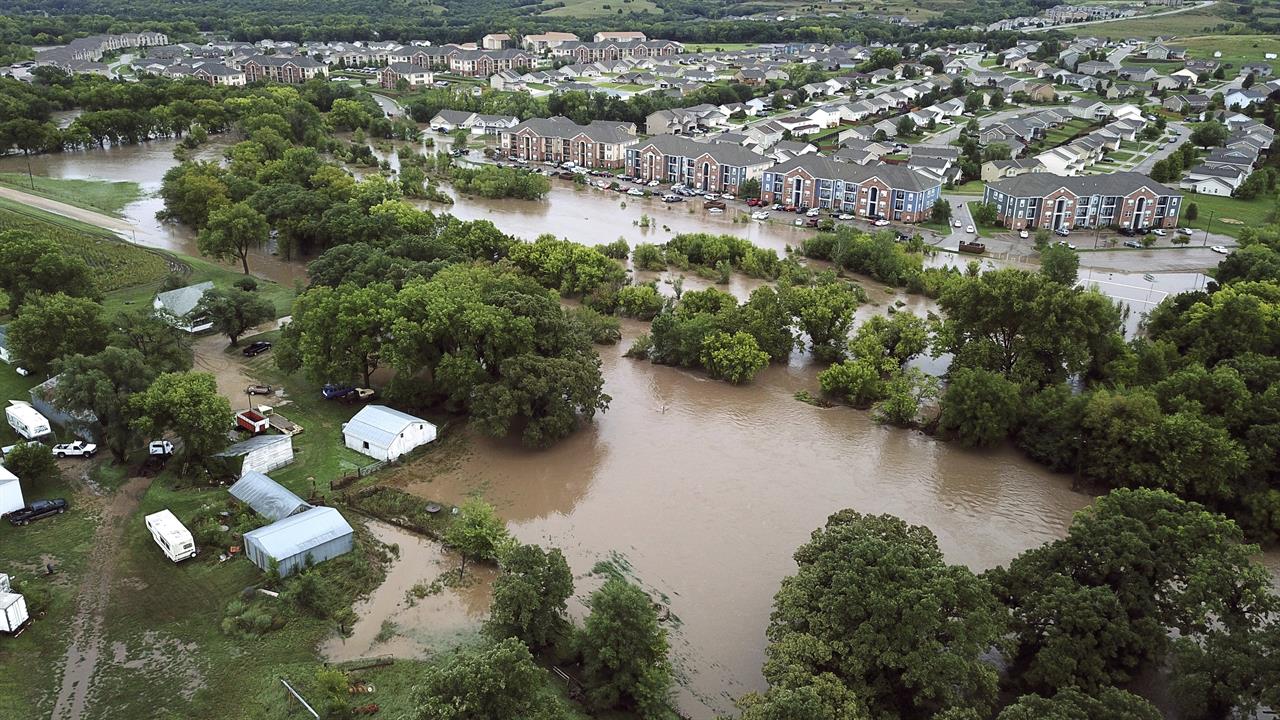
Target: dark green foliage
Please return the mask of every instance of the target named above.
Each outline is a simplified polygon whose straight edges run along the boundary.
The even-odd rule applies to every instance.
[[[666,633],[659,626],[653,603],[641,589],[616,576],[610,578],[589,599],[590,612],[580,633],[578,642],[582,657],[582,677],[589,705],[600,710],[615,708],[631,709],[647,720],[667,717],[672,677]]]
[[[957,437],[965,445],[976,447],[989,446],[1004,440],[1017,425],[1022,411],[1019,386],[998,374],[985,370],[964,368],[953,372],[942,400],[941,428]]]
[[[573,592],[573,577],[566,561],[558,549],[544,550],[536,545],[520,545],[507,552],[501,563],[501,573],[494,583],[491,616],[485,628],[497,638],[515,637],[533,648],[545,648],[564,636],[569,628],[566,612],[566,602]]]

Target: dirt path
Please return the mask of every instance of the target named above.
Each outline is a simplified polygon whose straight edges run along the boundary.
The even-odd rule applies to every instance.
[[[52,714],[52,720],[80,720],[85,714],[93,677],[104,650],[104,616],[115,574],[114,559],[123,534],[123,524],[137,507],[149,483],[150,478],[132,478],[116,492],[104,508],[101,522],[95,534],[94,546],[89,559],[89,569],[80,586],[72,631],[72,639],[66,653],[61,683]]]
[[[32,207],[120,233],[129,233],[135,230],[135,226],[128,221],[54,200],[7,187],[0,187],[0,196]]]

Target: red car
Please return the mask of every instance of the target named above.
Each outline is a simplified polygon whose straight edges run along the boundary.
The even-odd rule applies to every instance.
[[[761,205],[761,201],[756,198],[751,198],[746,201],[746,205],[750,207],[757,207]]]
[[[798,208],[794,205],[787,204],[789,205],[784,205],[783,210],[785,212],[797,212]]]

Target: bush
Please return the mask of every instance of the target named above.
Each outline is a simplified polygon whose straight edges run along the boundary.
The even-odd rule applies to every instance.
[[[632,252],[632,260],[637,270],[661,271],[666,269],[667,265],[662,249],[652,244],[643,243],[637,245]]]
[[[646,321],[651,320],[662,310],[665,301],[654,284],[631,285],[623,287],[618,290],[616,296],[617,311],[620,315]]]
[[[258,281],[251,276],[245,276],[238,279],[233,283],[234,287],[247,292],[253,292],[257,290],[259,286]]]
[[[642,334],[635,339],[624,355],[627,357],[637,359],[648,359],[653,346],[652,337],[648,334]]]
[[[620,237],[615,241],[599,247],[600,252],[613,259],[624,260],[630,255],[630,248],[625,239]]]
[[[616,318],[604,315],[588,307],[574,309],[569,311],[571,323],[580,330],[595,344],[608,345],[615,344],[621,340],[620,323]]]

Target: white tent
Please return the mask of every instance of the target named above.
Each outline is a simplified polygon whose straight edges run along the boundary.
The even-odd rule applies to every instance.
[[[356,414],[343,428],[344,441],[347,447],[379,460],[394,460],[417,447],[435,441],[437,434],[436,426],[427,421],[382,405],[369,405]]]
[[[0,465],[0,517],[23,507],[25,503],[19,479],[4,467]]]

